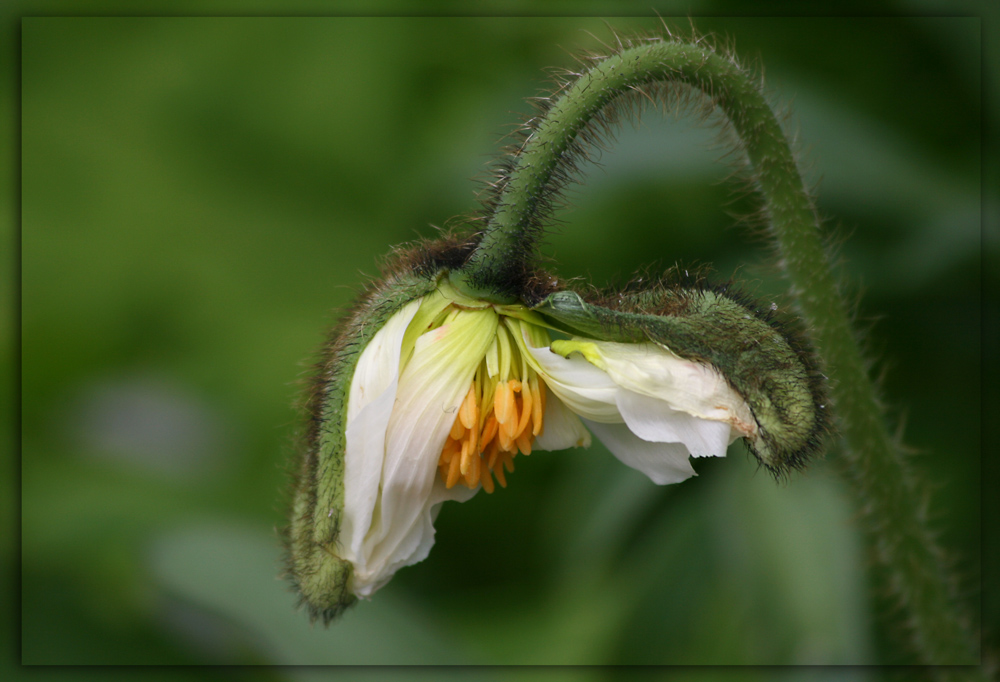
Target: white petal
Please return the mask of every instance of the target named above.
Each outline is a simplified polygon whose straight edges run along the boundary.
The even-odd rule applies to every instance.
[[[646,441],[664,443],[682,443],[692,456],[725,456],[727,447],[731,440],[731,426],[725,422],[702,419],[683,412],[672,409],[667,402],[629,391],[622,390],[618,397],[618,406],[628,428],[640,438]]]
[[[728,384],[720,373],[709,364],[684,360],[665,348],[651,343],[631,344],[604,342],[594,342],[594,346],[606,371],[615,383],[631,391],[667,401],[673,408],[703,419],[730,423],[747,435],[756,431],[755,421],[748,405]]]
[[[438,460],[460,404],[468,390],[474,374],[496,332],[496,314],[489,309],[462,313],[449,323],[418,338],[412,356],[401,375],[386,437],[380,496],[370,529],[364,539],[362,554],[354,560],[353,590],[358,596],[367,596],[387,581],[398,568],[414,563],[425,557],[433,543],[432,508],[446,499],[464,499],[468,495],[456,488],[442,493],[436,486]]]
[[[449,501],[463,502],[469,500],[479,491],[479,487],[471,489],[463,485],[457,485],[449,490],[439,476],[435,476],[431,494],[409,536],[409,540],[416,540],[407,544],[407,552],[398,549],[396,559],[382,569],[382,578],[373,587],[368,594],[359,596],[368,596],[388,581],[396,571],[404,567],[425,560],[434,544],[435,535],[434,522],[444,502]]]
[[[689,462],[687,449],[680,443],[654,443],[640,439],[623,424],[605,424],[585,420],[587,425],[608,449],[623,463],[645,474],[655,483],[660,485],[678,483],[696,474]]]
[[[620,422],[621,418],[616,403],[616,397],[621,389],[604,371],[594,366],[578,354],[574,354],[566,358],[546,348],[534,348],[529,346],[528,350],[536,364],[535,368],[543,377],[548,388],[568,407],[575,413],[586,419],[603,422]]]
[[[417,299],[406,305],[389,318],[364,349],[357,363],[351,385],[347,416],[349,421],[355,418],[362,409],[383,393],[398,378],[399,370],[401,345],[408,326],[420,308],[423,299]]]
[[[625,463],[645,473],[656,483],[678,482],[695,474],[688,461],[688,456],[724,456],[729,443],[748,429],[747,422],[754,424],[748,406],[715,369],[708,365],[683,360],[664,348],[653,344],[619,344],[575,339],[561,342],[569,358],[545,348],[528,348],[546,382],[565,405],[585,419],[593,432]]]
[[[346,550],[344,558],[352,560],[361,554],[363,540],[370,527],[372,515],[377,500],[385,447],[385,436],[396,395],[399,372],[400,350],[405,330],[421,305],[421,300],[415,300],[394,314],[374,336],[359,357],[351,384],[347,408],[347,426],[345,431],[344,512],[342,517],[341,534]]]
[[[566,449],[572,447],[589,447],[591,443],[590,434],[577,416],[564,406],[562,402],[550,393],[546,398],[542,433],[536,437],[534,447],[539,450],[552,451]]]

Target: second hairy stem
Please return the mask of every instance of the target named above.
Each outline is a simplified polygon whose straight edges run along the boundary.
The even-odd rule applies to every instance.
[[[950,576],[922,513],[917,490],[904,459],[890,437],[824,249],[817,217],[785,136],[757,82],[732,61],[702,45],[671,41],[654,41],[626,49],[599,62],[564,90],[526,140],[503,187],[474,254],[454,280],[466,292],[489,301],[510,302],[516,295],[533,254],[550,196],[561,187],[587,126],[615,99],[664,82],[686,84],[703,92],[728,118],[750,163],[780,256],[780,265],[791,283],[791,290],[831,382],[831,395],[844,444],[844,470],[859,509],[863,509],[870,546],[890,577],[888,587],[905,612],[902,622],[915,657],[923,664],[968,664],[977,662],[974,635],[955,602]]]

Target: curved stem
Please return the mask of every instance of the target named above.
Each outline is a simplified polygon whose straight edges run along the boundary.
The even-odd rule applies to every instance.
[[[565,159],[582,130],[608,103],[645,85],[669,81],[685,83],[704,92],[727,115],[750,161],[791,289],[830,379],[835,410],[845,445],[844,468],[859,509],[863,509],[870,543],[877,559],[889,573],[888,587],[906,612],[902,619],[914,652],[924,664],[977,664],[978,644],[955,599],[952,580],[926,522],[914,480],[889,433],[823,247],[817,216],[784,134],[757,83],[730,60],[701,45],[676,42],[656,42],[629,48],[596,64],[561,95],[523,147],[475,253],[458,277],[464,289],[477,295],[502,299],[509,296],[502,283],[515,275],[532,252],[537,236],[538,213],[547,208],[546,196],[554,191]]]

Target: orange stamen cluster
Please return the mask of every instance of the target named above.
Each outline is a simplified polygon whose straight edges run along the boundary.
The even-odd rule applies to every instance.
[[[523,379],[498,380],[488,377],[485,361],[477,374],[460,408],[439,459],[439,473],[449,489],[460,481],[471,489],[481,484],[488,494],[494,491],[493,476],[502,487],[506,487],[504,468],[513,473],[513,458],[519,453],[530,455],[535,437],[542,433],[546,395],[545,386],[536,373],[529,370]]]

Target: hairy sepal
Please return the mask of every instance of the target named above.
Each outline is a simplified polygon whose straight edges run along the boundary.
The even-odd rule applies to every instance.
[[[654,283],[647,288],[619,293],[591,303],[574,291],[552,293],[533,309],[544,316],[553,326],[565,332],[599,340],[629,343],[655,342],[684,359],[706,363],[716,368],[749,405],[758,426],[756,437],[744,439],[759,462],[778,478],[802,467],[821,446],[829,424],[822,378],[807,344],[773,315],[773,310],[755,305],[750,299],[723,286],[713,287],[701,283],[685,286]]]

